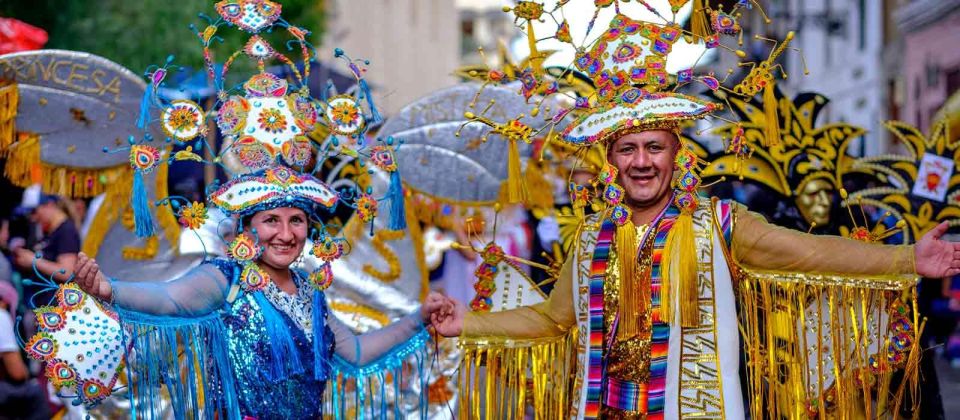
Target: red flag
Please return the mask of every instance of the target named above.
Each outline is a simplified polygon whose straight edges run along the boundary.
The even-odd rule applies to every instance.
[[[0,54],[4,54],[22,51],[41,49],[48,40],[48,35],[46,31],[42,29],[12,18],[6,18],[0,17]]]

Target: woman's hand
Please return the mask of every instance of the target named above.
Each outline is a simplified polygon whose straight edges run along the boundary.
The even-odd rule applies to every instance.
[[[440,311],[446,303],[447,298],[443,295],[439,293],[431,291],[422,305],[420,310],[422,319],[425,325],[430,325],[432,316],[436,312]]]
[[[85,254],[80,252],[74,270],[74,280],[80,287],[85,292],[99,299],[106,301],[110,301],[112,296],[112,288],[110,283],[100,270],[98,265],[95,260],[90,258]]]
[[[463,304],[449,297],[444,297],[444,302],[438,311],[432,314],[432,318],[431,323],[437,333],[445,337],[455,337],[462,334],[463,325],[466,308]]]

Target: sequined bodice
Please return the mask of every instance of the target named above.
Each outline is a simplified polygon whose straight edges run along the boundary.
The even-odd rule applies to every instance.
[[[236,380],[241,415],[260,419],[319,418],[321,414],[323,390],[326,382],[313,379],[312,318],[312,292],[306,287],[298,287],[298,294],[288,295],[271,282],[263,292],[243,293],[223,310],[222,317],[228,335],[228,357]],[[303,372],[277,380],[271,380],[267,375],[269,359],[268,337],[260,302],[266,302],[277,309],[295,344]],[[214,262],[229,279],[233,272],[229,262]],[[325,357],[332,357],[333,332],[326,327],[327,343],[331,343]],[[327,308],[324,301],[320,307],[325,320]],[[256,293],[263,293],[266,299],[256,299]]]
[[[621,340],[615,339],[607,352],[607,374],[611,377],[632,382],[643,383],[648,382],[650,371],[650,346],[651,340],[650,331],[651,321],[649,312],[645,311],[641,313],[641,335],[635,338],[627,340]],[[611,331],[619,308],[619,298],[623,280],[620,275],[618,268],[619,256],[612,247],[604,287],[604,324],[606,331]],[[607,418],[630,419],[639,419],[646,418],[642,414],[622,411],[603,406],[601,413]],[[648,275],[651,263],[650,258],[652,247],[651,243],[641,244],[640,251],[640,275]],[[643,238],[648,226],[639,226],[637,238]]]

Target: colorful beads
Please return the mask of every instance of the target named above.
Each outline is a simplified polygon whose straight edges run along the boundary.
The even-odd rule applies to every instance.
[[[228,255],[233,259],[242,262],[251,261],[259,257],[261,250],[256,244],[253,238],[245,232],[244,232],[237,235],[233,241],[230,244],[227,251]]]
[[[36,314],[39,325],[43,330],[52,332],[60,330],[65,324],[64,312],[62,308],[51,306],[46,306],[44,307],[40,307],[34,310],[35,314]]]
[[[207,210],[204,204],[195,201],[190,204],[181,207],[178,213],[178,221],[182,227],[192,230],[198,229],[207,221]]]
[[[57,301],[64,312],[79,309],[84,303],[86,296],[75,283],[69,283],[60,287],[57,293]]]
[[[715,32],[727,35],[735,35],[741,31],[741,27],[734,16],[728,14],[720,10],[712,10],[710,13],[710,22],[711,26]]]
[[[311,251],[313,255],[322,261],[326,262],[330,262],[341,257],[343,254],[343,246],[339,241],[328,235],[325,235],[313,243],[314,245]]]
[[[365,120],[360,105],[352,96],[343,95],[339,95],[332,98],[327,102],[324,115],[330,126],[331,131],[335,133],[348,136],[357,134],[364,128]]]
[[[24,346],[26,351],[31,358],[40,361],[47,361],[52,358],[58,349],[57,343],[55,342],[50,334],[45,332],[39,332],[32,337]]]
[[[82,382],[80,389],[85,400],[92,402],[100,401],[110,395],[111,390],[101,382],[95,379],[87,379]]]
[[[503,260],[504,251],[497,244],[490,242],[481,252],[482,262],[474,272],[477,281],[474,285],[476,295],[470,303],[471,310],[483,312],[489,311],[492,306],[492,296],[496,289],[495,278],[499,270],[498,266]]]
[[[148,173],[155,169],[159,165],[161,156],[160,152],[157,148],[147,145],[140,144],[131,146],[130,157],[130,163],[131,167],[144,173]]]
[[[228,22],[250,33],[256,33],[274,24],[281,14],[281,5],[269,0],[224,0],[217,3],[216,7],[218,14]]]
[[[253,76],[245,82],[243,86],[248,98],[265,97],[281,97],[286,94],[288,87],[287,81],[269,73],[260,73]]]
[[[367,194],[361,193],[356,202],[356,209],[357,215],[362,222],[367,223],[371,222],[375,216],[377,211],[377,201]]]
[[[260,129],[268,133],[275,134],[280,133],[286,129],[287,125],[286,119],[279,109],[269,108],[261,111],[258,121]]]
[[[217,118],[217,124],[224,136],[237,135],[243,132],[248,114],[250,110],[250,104],[245,98],[238,96],[232,96],[223,103],[218,111]]]
[[[243,136],[234,143],[233,151],[243,166],[253,169],[262,168],[273,164],[273,154],[269,148],[264,144],[258,141],[255,137],[249,136]]]
[[[334,276],[331,265],[330,263],[325,263],[312,272],[309,278],[312,286],[319,291],[325,291],[332,283]]]
[[[310,161],[313,156],[313,149],[308,138],[301,136],[297,136],[293,139],[282,144],[281,153],[285,162],[289,165],[293,166],[302,167],[306,166]]]
[[[163,111],[161,115],[161,126],[166,135],[181,142],[190,140],[201,134],[205,127],[205,114],[203,110],[199,105],[192,101],[186,100],[175,100],[167,107]]]
[[[397,170],[397,166],[394,157],[392,147],[386,146],[374,146],[371,151],[371,162],[380,169],[386,172],[393,172]]]
[[[266,287],[270,279],[268,274],[255,263],[248,261],[243,265],[243,269],[240,276],[240,284],[243,289],[249,292],[259,291]]]
[[[64,387],[72,387],[76,384],[78,376],[75,370],[65,361],[55,359],[48,362],[45,369],[45,375],[53,386],[58,390]]]
[[[622,226],[631,220],[632,216],[632,211],[627,207],[623,205],[617,205],[612,207],[610,213],[610,219],[618,226]]]

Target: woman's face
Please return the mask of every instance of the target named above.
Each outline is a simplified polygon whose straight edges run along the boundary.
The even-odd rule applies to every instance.
[[[286,269],[300,256],[303,250],[308,232],[309,224],[305,211],[297,208],[287,207],[263,211],[255,214],[252,218],[250,224],[246,229],[255,229],[259,240],[259,245],[264,248],[260,261],[275,269]]]
[[[51,228],[51,224],[56,216],[61,211],[55,202],[48,202],[35,207],[31,215],[31,221],[40,225],[44,232],[48,232]]]

